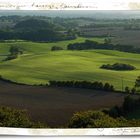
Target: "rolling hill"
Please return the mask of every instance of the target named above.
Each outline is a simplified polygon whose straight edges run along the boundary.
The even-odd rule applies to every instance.
[[[122,52],[111,50],[101,50],[79,51],[70,51],[66,50],[60,51],[50,51],[50,48],[54,45],[64,46],[62,48],[66,48],[67,44],[71,42],[79,42],[84,40],[84,38],[78,38],[77,40],[69,41],[65,41],[53,43],[44,43],[22,42],[15,42],[24,49],[25,53],[14,60],[9,61],[0,61],[0,75],[7,79],[20,83],[24,83],[32,85],[37,84],[46,84],[50,80],[78,80],[97,81],[108,82],[114,85],[117,90],[122,90],[122,79],[124,88],[126,86],[133,87],[136,78],[140,73],[140,65],[139,67],[140,59],[140,55],[131,53]],[[130,71],[119,71],[100,69],[101,64],[112,64],[114,63],[123,63],[130,64],[136,67],[136,70]],[[0,46],[1,54],[7,54],[10,43],[1,43]],[[99,41],[103,41],[103,39],[95,39]],[[6,56],[1,56],[1,60],[5,57]]]

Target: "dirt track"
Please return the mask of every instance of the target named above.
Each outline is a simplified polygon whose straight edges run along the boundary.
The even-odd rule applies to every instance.
[[[88,89],[63,88],[38,87],[32,86],[18,85],[1,81],[0,82],[0,105],[3,105],[10,106],[22,109],[26,109],[33,120],[35,120],[43,122],[47,122],[48,126],[55,127],[60,126],[66,124],[67,122],[74,112],[93,109],[98,109],[111,107],[115,105],[120,105],[123,101],[124,96],[126,96],[125,94],[117,93],[113,93],[96,91]]]

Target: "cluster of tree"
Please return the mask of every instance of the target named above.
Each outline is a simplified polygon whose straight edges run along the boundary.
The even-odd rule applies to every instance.
[[[125,92],[129,94],[135,94],[136,92],[136,88],[134,86],[131,90],[127,85],[125,88]]]
[[[136,88],[140,87],[140,76],[138,76],[135,82],[135,86]]]
[[[64,40],[66,40],[75,39],[76,37],[74,33],[70,32],[66,32],[66,34],[59,32],[54,24],[50,22],[45,21],[47,20],[43,20],[32,18],[30,18],[25,20],[17,22],[14,27],[8,30],[0,30],[0,40],[20,39],[25,40],[33,41],[50,42]]]
[[[110,65],[112,64],[103,64],[100,68],[104,69],[115,70],[132,70],[137,69],[135,67],[129,64],[117,63],[113,63],[115,64]]]
[[[139,93],[140,83],[140,76],[138,76],[135,81],[135,84],[133,88],[131,90],[127,85],[125,88],[125,92],[127,93],[136,94],[134,93]]]
[[[135,99],[129,96],[125,97],[124,101],[122,105],[123,106],[118,107],[120,106],[116,106],[112,108],[108,111],[105,111],[106,113],[110,115],[110,116],[115,118],[123,116],[124,117],[128,115],[129,115],[129,113],[136,111],[140,109],[140,97],[139,99]]]
[[[129,97],[126,97],[122,106],[120,107],[116,106],[112,108],[108,111],[107,110],[99,111],[88,111],[75,113],[68,123],[68,127],[71,128],[105,128],[122,127],[139,127],[140,125],[140,119],[131,119],[127,120],[125,117],[125,115],[129,113],[131,111],[138,109],[140,109],[140,99],[136,100]]]
[[[111,50],[115,50],[127,52],[138,53],[140,53],[140,48],[128,45],[124,45],[116,44],[116,45],[108,43],[103,43],[101,44],[95,41],[87,40],[84,41],[86,42],[78,43],[68,44],[67,49],[70,50],[83,50],[98,49],[102,49]]]
[[[128,93],[133,93],[131,94],[139,93],[140,83],[140,76],[138,76],[135,81],[135,84],[133,88],[131,90],[127,85],[125,88],[125,92]]]
[[[63,48],[59,46],[53,46],[51,49],[51,51],[54,51],[63,50]]]
[[[23,54],[23,51],[21,47],[13,45],[13,46],[10,47],[9,52],[10,53],[4,60],[4,61],[13,60],[11,59],[16,59],[18,56],[19,55]]]
[[[71,128],[104,128],[115,127],[119,127],[120,125],[119,121],[102,112],[100,111],[84,111],[86,112],[81,112],[75,113],[71,119],[70,120],[68,124],[68,127]]]
[[[15,59],[19,56],[15,55],[9,55],[2,61],[6,61]]]
[[[86,111],[84,112],[79,112],[74,114],[73,116],[70,120],[68,124],[68,127],[71,128],[107,128],[124,127],[139,127],[140,123],[140,120],[128,120],[123,117],[115,118],[112,117],[105,113],[101,111]]]
[[[44,124],[43,124],[39,122],[35,122],[37,123],[31,121],[27,113],[27,111],[23,110],[16,109],[8,107],[0,107],[0,127],[14,127],[18,128],[16,127],[21,128],[43,128],[48,126]]]
[[[114,91],[114,86],[108,83],[102,84],[104,83],[100,82],[95,81],[97,82],[83,81],[49,81],[49,86],[58,87],[67,87],[82,88],[93,89],[97,90],[110,91]]]

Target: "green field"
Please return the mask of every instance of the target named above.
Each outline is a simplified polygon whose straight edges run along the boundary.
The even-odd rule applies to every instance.
[[[138,54],[129,53],[116,51],[106,50],[100,50],[78,51],[70,51],[66,50],[60,51],[50,51],[50,48],[55,45],[61,46],[66,49],[67,44],[77,42],[83,42],[86,38],[80,38],[70,41],[64,41],[53,43],[40,43],[26,42],[4,43],[0,43],[0,55],[8,54],[8,49],[11,44],[16,44],[24,49],[24,54],[20,56],[15,60],[7,61],[0,61],[0,73],[3,77],[20,83],[33,84],[46,84],[48,80],[78,80],[97,81],[108,82],[111,84],[113,84],[116,89],[121,90],[122,88],[122,78],[123,80],[124,87],[127,86],[131,87],[135,85],[134,84],[136,77],[140,75],[140,55]],[[136,67],[136,70],[130,71],[117,71],[100,69],[99,67],[103,64],[111,64],[116,63],[123,63],[130,64]],[[102,38],[96,38],[92,39],[99,42],[103,42],[105,40]],[[0,56],[0,60],[1,60],[6,56]]]

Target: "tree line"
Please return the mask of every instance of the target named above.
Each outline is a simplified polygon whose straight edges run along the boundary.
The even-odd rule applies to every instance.
[[[112,50],[116,50],[125,52],[140,53],[140,48],[135,47],[130,45],[122,45],[118,44],[102,43],[102,44],[95,41],[87,40],[84,41],[86,42],[78,43],[68,44],[67,49],[70,50],[84,50],[97,49],[101,49]]]
[[[109,91],[113,91],[115,90],[113,85],[112,85],[108,83],[97,82],[96,80],[96,82],[84,81],[49,81],[49,86],[54,87],[67,87],[80,88],[93,89],[98,90]]]

